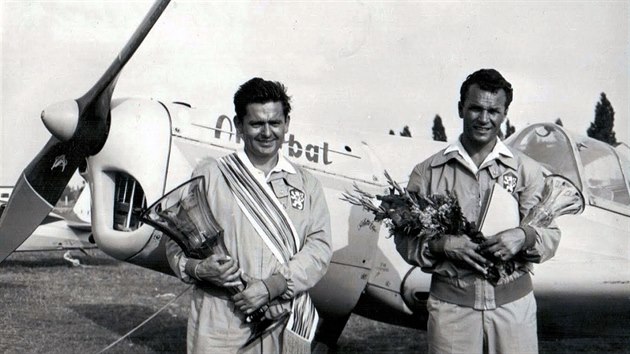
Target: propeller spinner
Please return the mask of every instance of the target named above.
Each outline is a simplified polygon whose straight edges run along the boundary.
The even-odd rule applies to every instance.
[[[171,0],[157,0],[125,46],[103,75],[88,92],[76,100],[65,101],[51,106],[42,112],[42,121],[53,135],[44,147],[25,169],[16,184],[13,192],[0,219],[0,263],[27,239],[50,212],[60,197],[73,174],[86,158],[97,153],[104,146],[109,130],[111,97],[121,70],[133,55]]]

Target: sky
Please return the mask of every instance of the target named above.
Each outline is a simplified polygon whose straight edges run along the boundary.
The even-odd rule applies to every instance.
[[[293,100],[292,122],[315,124],[332,131],[364,131],[388,133],[390,129],[400,131],[407,124],[415,138],[430,139],[434,116],[440,114],[450,141],[462,131],[457,109],[460,85],[467,75],[481,68],[496,68],[514,86],[514,99],[507,116],[517,131],[530,123],[561,120],[566,128],[584,135],[594,117],[594,108],[604,91],[615,109],[615,130],[618,140],[629,143],[629,1],[256,1],[172,1],[120,77],[113,97],[144,97],[170,101],[183,101],[218,114],[233,115],[232,95],[240,84],[255,76],[284,82]],[[0,1],[1,77],[0,185],[11,185],[50,136],[39,120],[41,110],[56,102],[80,97],[95,83],[124,45],[153,3],[149,1]]]

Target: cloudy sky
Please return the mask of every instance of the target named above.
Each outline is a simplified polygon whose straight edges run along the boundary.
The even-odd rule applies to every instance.
[[[315,123],[332,130],[365,130],[385,133],[409,125],[415,138],[429,138],[434,115],[441,115],[450,140],[456,137],[462,127],[456,110],[460,84],[468,74],[482,67],[498,68],[513,85],[516,93],[508,117],[517,130],[532,122],[561,120],[568,129],[584,134],[594,116],[594,107],[603,91],[615,107],[615,129],[618,140],[628,142],[629,6],[627,1],[363,1],[237,1],[181,1],[173,0],[119,79],[114,97],[141,96],[170,101],[185,101],[220,114],[233,115],[232,96],[238,85],[254,76],[285,82],[294,101],[293,121]],[[80,97],[100,77],[151,6],[148,1],[1,1],[1,85],[0,185],[13,184],[19,173],[50,137],[38,118],[41,110],[53,102]]]

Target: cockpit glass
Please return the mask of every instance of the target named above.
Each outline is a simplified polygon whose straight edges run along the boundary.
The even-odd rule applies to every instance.
[[[619,160],[611,147],[603,142],[596,141],[592,139],[583,139],[577,142],[578,150],[584,166],[585,179],[591,195],[621,204],[626,205],[630,205],[630,196],[627,188],[627,184],[622,171]]]
[[[562,128],[549,124],[528,127],[508,140],[508,144],[524,153],[539,162],[549,173],[563,175],[572,181],[589,199],[592,204],[622,213],[626,213],[630,204],[630,150],[624,143],[615,148],[603,142],[582,136],[575,136],[569,137]]]
[[[518,137],[509,144],[521,151],[538,162],[551,173],[563,175],[572,181],[578,188],[582,188],[579,178],[577,165],[574,157],[570,141],[562,131],[552,126],[540,126]]]

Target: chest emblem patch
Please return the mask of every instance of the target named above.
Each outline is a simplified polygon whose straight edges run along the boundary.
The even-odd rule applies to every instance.
[[[304,208],[305,194],[301,191],[297,189],[291,189],[289,193],[291,201],[291,205],[294,209],[303,210]]]
[[[511,171],[506,173],[502,176],[502,185],[504,189],[510,193],[514,193],[518,181],[518,177]]]

